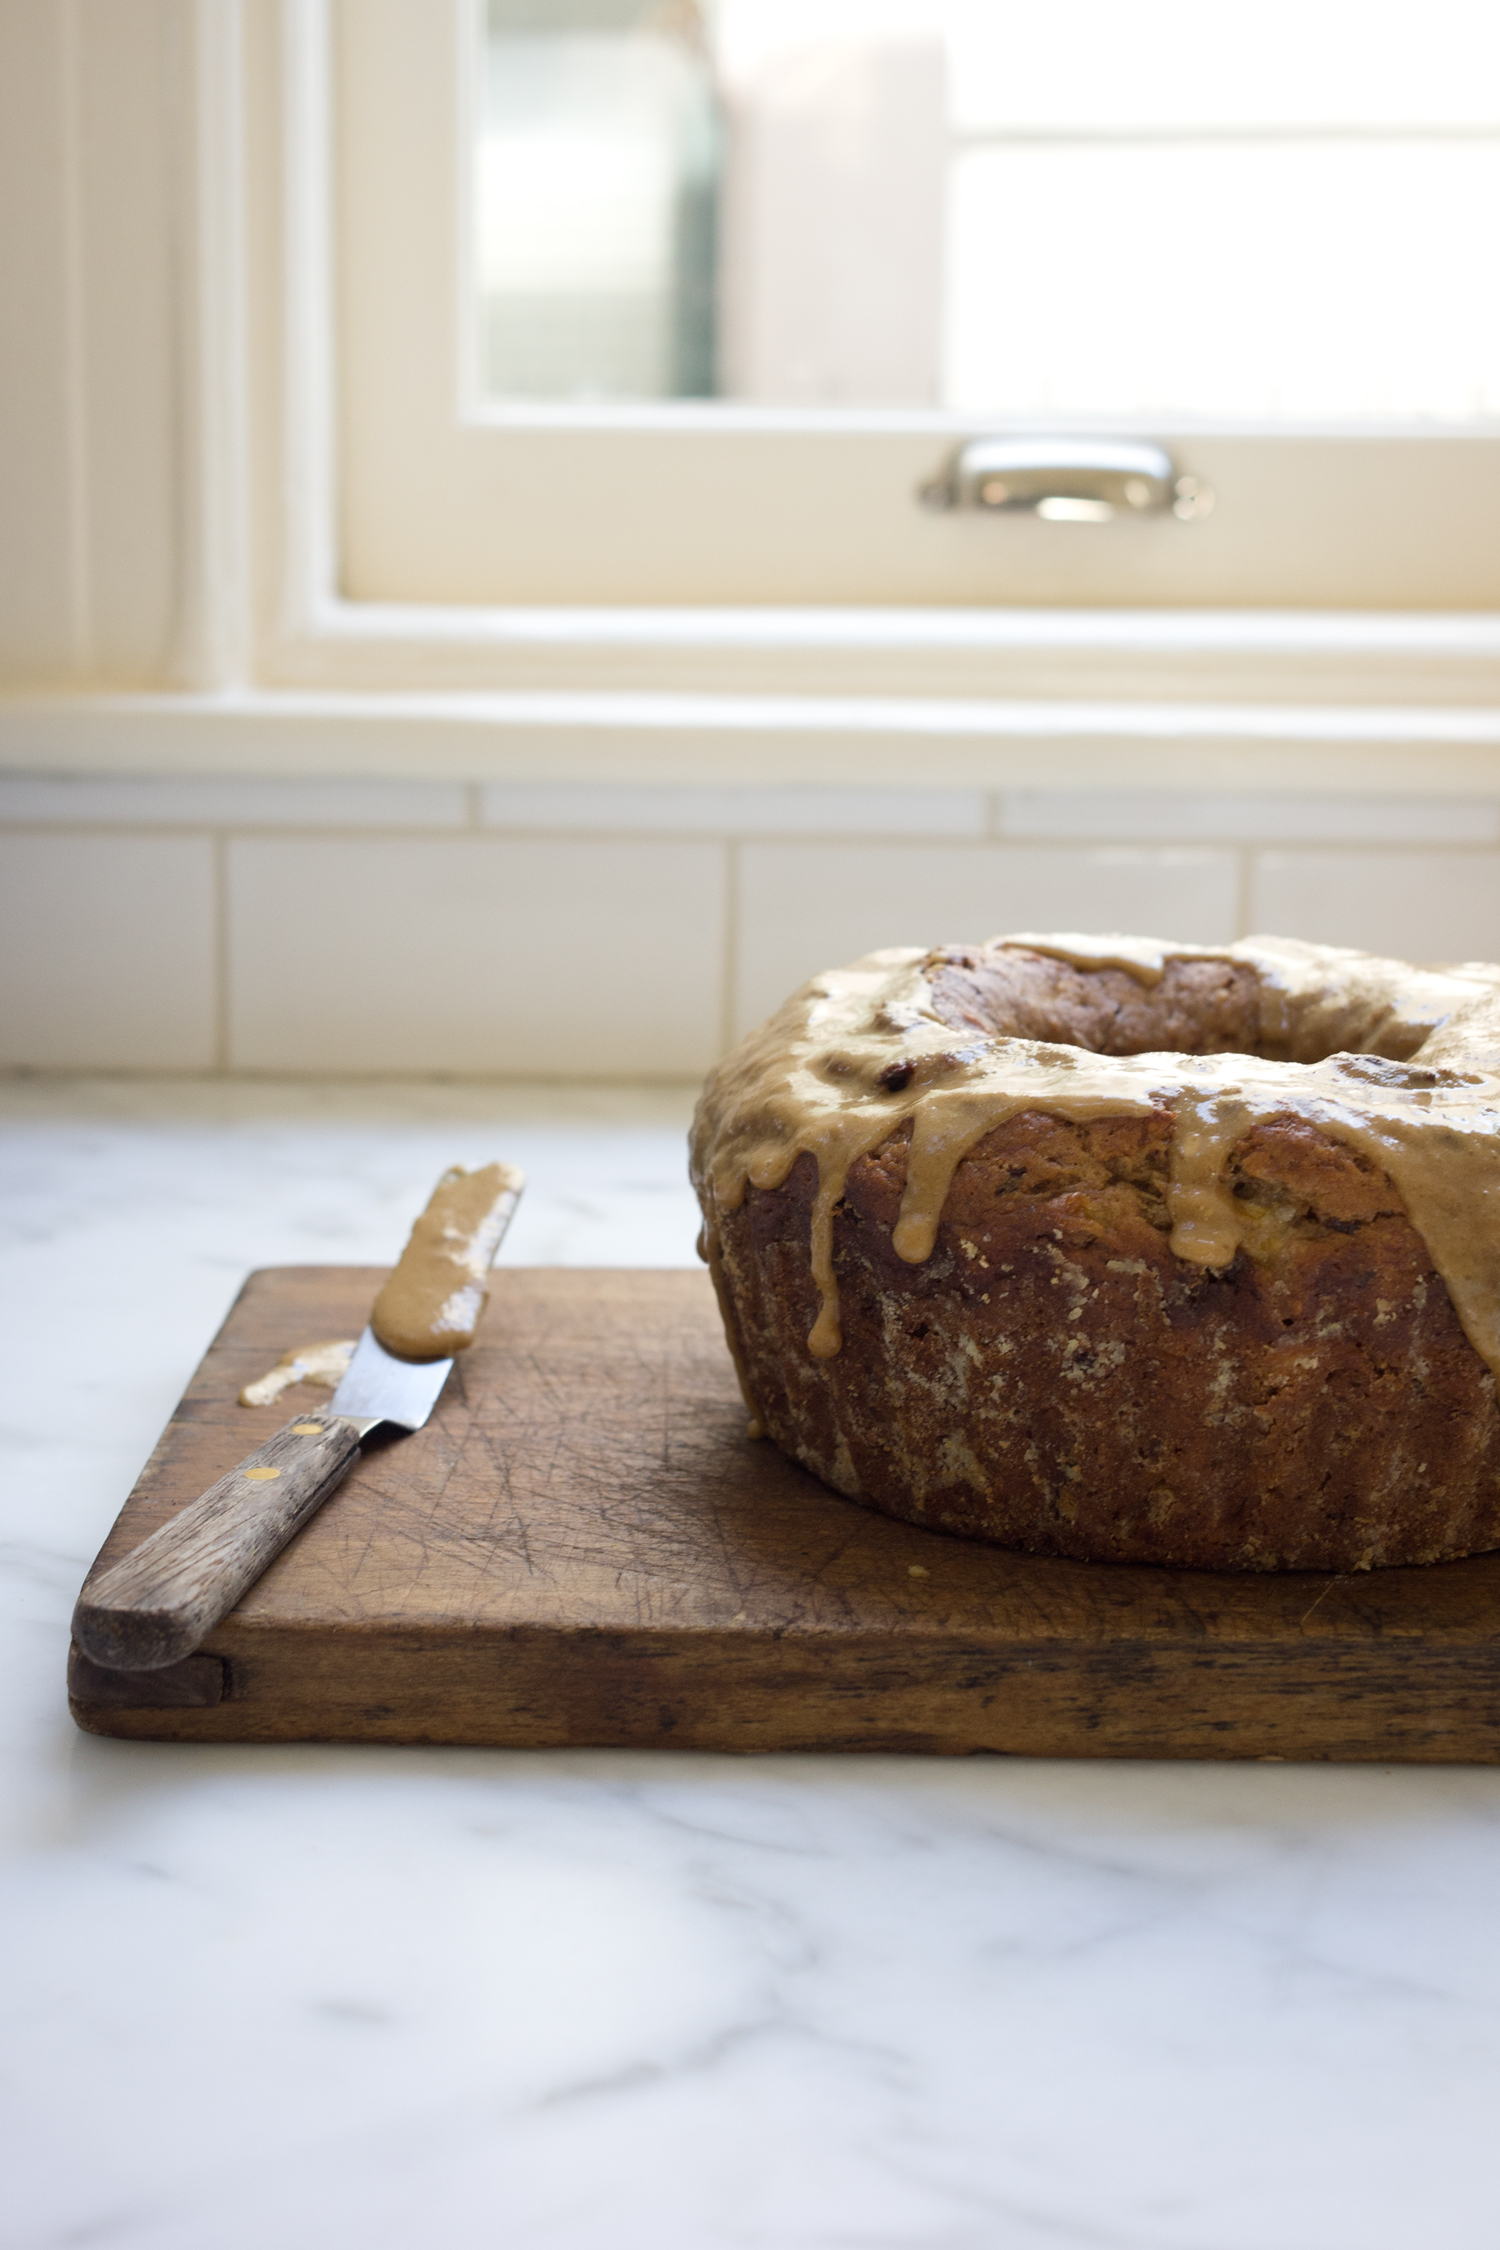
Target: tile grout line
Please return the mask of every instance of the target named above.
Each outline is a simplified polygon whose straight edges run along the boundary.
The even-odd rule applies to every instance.
[[[229,838],[224,830],[215,830],[212,836],[213,870],[215,1028],[213,1069],[216,1075],[230,1075],[229,970]]]
[[[1206,834],[1161,837],[1098,832],[979,835],[866,833],[838,835],[777,832],[587,829],[510,829],[433,826],[246,822],[216,827],[200,819],[133,821],[9,818],[0,813],[0,836],[14,838],[142,840],[212,834],[224,841],[334,843],[349,845],[432,844],[473,838],[518,845],[719,848],[761,847],[770,849],[846,853],[911,849],[946,850],[962,856],[999,848],[1026,856],[1050,853],[1090,855],[1106,852],[1149,854],[1222,853],[1253,859],[1257,853],[1274,852],[1293,858],[1326,857],[1401,860],[1412,858],[1493,860],[1500,866],[1500,844],[1465,840],[1279,836],[1272,833],[1251,838]]]
[[[485,824],[479,814],[479,787],[465,784],[469,799],[464,816],[455,822],[371,821],[346,816],[324,822],[291,817],[218,820],[203,813],[129,818],[101,814],[82,817],[0,811],[0,833],[17,836],[138,838],[219,832],[227,838],[259,841],[434,842],[477,835],[503,843],[662,845],[755,845],[781,849],[825,849],[839,852],[920,847],[970,852],[999,847],[1020,852],[1127,850],[1147,852],[1272,850],[1286,853],[1402,857],[1414,854],[1444,857],[1500,856],[1500,837],[1310,835],[1270,831],[1249,835],[1204,830],[1169,834],[1060,829],[1016,833],[1006,829],[1000,792],[986,825],[979,833],[922,830],[815,831],[811,830],[647,828],[584,825],[560,827]]]
[[[724,911],[720,1006],[720,1054],[727,1054],[734,1043],[737,1014],[738,934],[740,877],[738,839],[724,838]]]
[[[1236,937],[1242,939],[1250,935],[1250,914],[1253,879],[1253,867],[1256,847],[1248,843],[1239,845],[1237,852],[1235,917],[1236,921]]]

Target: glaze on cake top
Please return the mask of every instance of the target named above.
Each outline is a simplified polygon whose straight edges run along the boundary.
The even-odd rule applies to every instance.
[[[1169,1199],[1174,1254],[1207,1269],[1230,1265],[1254,1223],[1225,1184],[1227,1154],[1259,1121],[1290,1113],[1354,1147],[1391,1177],[1446,1286],[1468,1339],[1500,1381],[1500,967],[1479,962],[1423,968],[1362,953],[1265,936],[1213,948],[1130,937],[1022,933],[990,940],[980,953],[1013,949],[1091,970],[1116,969],[1150,989],[1174,961],[1224,962],[1249,968],[1258,983],[1258,1052],[1113,1054],[1003,1033],[958,1030],[936,1010],[933,980],[954,958],[950,949],[890,948],[814,978],[710,1073],[693,1125],[691,1170],[705,1210],[704,1253],[716,1267],[718,1213],[739,1207],[747,1188],[776,1189],[804,1153],[818,1164],[810,1253],[821,1306],[807,1343],[816,1358],[836,1355],[841,1341],[832,1251],[832,1219],[851,1164],[909,1124],[911,1151],[893,1247],[910,1264],[930,1257],[954,1169],[985,1135],[1019,1111],[1044,1111],[1076,1122],[1170,1108],[1175,1118]]]

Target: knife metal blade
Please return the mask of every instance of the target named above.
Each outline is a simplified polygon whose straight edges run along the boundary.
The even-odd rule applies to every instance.
[[[359,1340],[349,1366],[333,1394],[330,1412],[360,1424],[362,1435],[384,1420],[412,1432],[426,1425],[454,1363],[453,1357],[427,1362],[402,1361],[385,1350],[367,1325]]]

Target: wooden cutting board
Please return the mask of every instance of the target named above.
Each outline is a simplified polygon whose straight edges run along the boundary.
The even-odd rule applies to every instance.
[[[461,1359],[426,1430],[376,1447],[197,1656],[158,1674],[107,1673],[73,1652],[69,1693],[79,1726],[105,1736],[202,1741],[335,1740],[766,1751],[852,1749],[1080,1756],[1482,1761],[1500,1760],[1500,1557],[1352,1577],[1215,1575],[1038,1560],[909,1528],[844,1501],[763,1443],[751,1443],[706,1275],[692,1271],[502,1270],[476,1346]],[[240,1409],[236,1393],[293,1345],[359,1332],[383,1274],[368,1268],[284,1268],[251,1275],[94,1565],[103,1568],[228,1469],[273,1428],[329,1394],[299,1387],[268,1410]]]

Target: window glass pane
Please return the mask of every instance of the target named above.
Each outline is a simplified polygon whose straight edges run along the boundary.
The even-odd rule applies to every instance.
[[[712,395],[714,388],[714,254],[716,238],[717,106],[698,10],[690,3],[648,7],[621,0],[490,0],[483,131],[479,153],[479,240],[486,386],[493,395],[588,400]]]
[[[1260,145],[1191,141],[986,147],[963,151],[954,165],[946,397],[958,409],[1087,411],[1105,401],[1117,409],[1320,417],[1479,416],[1500,412],[1500,295],[1489,285],[1487,237],[1500,206],[1500,142],[1300,142]]]
[[[723,398],[791,406],[946,407],[959,412],[1465,418],[1500,413],[1500,317],[1488,279],[1500,202],[1500,11],[1491,0],[1263,0],[1254,11],[1222,0],[1006,0],[490,0],[477,164],[481,386],[491,401]]]
[[[1500,119],[1500,14],[1488,0],[1260,0],[1252,8],[1234,0],[1047,0],[1040,6],[1002,0],[957,0],[937,9],[950,39],[956,129],[1180,129],[1194,132],[1265,128],[1495,125]]]

